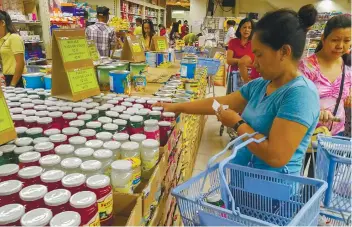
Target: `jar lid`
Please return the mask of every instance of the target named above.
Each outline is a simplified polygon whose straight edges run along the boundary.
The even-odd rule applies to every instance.
[[[40,105],[44,105],[45,101],[43,100],[37,99],[33,99],[32,102],[34,104],[37,106]],[[46,110],[46,105],[45,108]]]
[[[42,123],[40,122],[39,121],[40,118],[45,118],[43,117],[49,116],[47,115],[51,112],[44,110],[42,111],[37,111],[35,115],[35,116],[39,117],[41,117],[37,119],[38,123]]]
[[[29,98],[21,98],[19,101],[22,103],[30,103],[33,101]]]
[[[102,163],[100,161],[96,160],[90,160],[83,162],[80,166],[81,170],[86,171],[96,171],[101,169],[102,165]]]
[[[171,112],[164,112],[162,115],[165,117],[175,117],[175,113]]]
[[[59,109],[59,107],[55,106],[49,106],[48,105],[47,110],[51,112],[58,111]]]
[[[50,170],[43,173],[40,178],[41,178],[41,181],[45,183],[51,183],[61,181],[61,180],[65,175],[65,174],[62,170],[58,170],[57,169],[53,170]]]
[[[92,148],[86,147],[81,147],[83,148],[79,148],[74,151],[74,153],[77,157],[82,158],[88,157],[93,155],[94,151]]]
[[[134,101],[137,103],[142,104],[146,103],[146,100],[144,99],[138,99]]]
[[[156,116],[160,116],[161,114],[161,112],[159,111],[151,111],[150,110],[149,115]]]
[[[22,104],[18,102],[11,102],[7,104],[10,109],[11,106],[11,109],[15,107],[18,107]],[[23,111],[19,112],[20,113]]]
[[[29,128],[26,132],[27,135],[31,135],[43,133],[43,129],[38,127],[33,127],[35,128]]]
[[[51,154],[49,155],[44,156],[39,159],[39,165],[40,163],[41,167],[45,167],[43,168],[50,166],[58,165],[61,161],[61,157],[59,155]]]
[[[100,104],[96,102],[93,102],[89,104],[93,107],[92,108],[98,107],[96,106],[100,106]]]
[[[17,134],[21,134],[25,133],[25,131],[29,128],[23,127],[16,127],[15,130]]]
[[[12,119],[16,121],[17,120],[24,120],[24,119],[26,116],[22,114],[14,114],[16,115],[12,115]]]
[[[81,102],[70,102],[69,105],[74,108],[81,107]]]
[[[86,184],[88,188],[93,189],[98,189],[106,187],[110,185],[110,178],[108,176],[100,174],[99,174],[92,176],[87,179]]]
[[[145,107],[143,105],[139,104],[134,104],[133,107],[134,108],[139,109],[137,110],[142,109]]]
[[[69,143],[73,145],[77,145],[86,144],[84,143],[88,140],[84,137],[82,136],[73,136],[75,137],[71,137],[69,140]]]
[[[93,99],[91,98],[85,98],[87,99],[83,99],[82,102],[89,103],[93,102]]]
[[[95,130],[91,129],[84,129],[79,131],[80,136],[87,137],[95,136],[96,134]]]
[[[91,115],[95,115],[99,113],[99,110],[95,109],[89,109],[91,110],[87,110],[86,113]]]
[[[76,113],[82,113],[86,112],[86,108],[80,107],[75,107],[77,108],[73,108],[73,112]]]
[[[103,141],[96,139],[94,140],[90,140],[85,143],[85,146],[88,147],[95,149],[98,149],[102,147],[103,145]]]
[[[80,214],[74,211],[64,211],[66,212],[62,212],[56,215],[51,219],[50,224],[51,227],[63,227],[65,226],[76,227],[80,226],[81,222],[81,218]]]
[[[8,97],[8,101],[9,100],[12,102],[16,102],[20,100],[20,98],[15,96],[11,96],[13,97]]]
[[[70,205],[74,208],[79,209],[81,208],[85,208],[89,207],[95,203],[96,203],[96,194],[90,191],[81,191],[83,192],[78,192],[71,197],[70,200]]]
[[[116,106],[112,108],[111,109],[111,110],[116,112],[121,113],[126,110],[126,107],[124,106]]]
[[[39,152],[34,152],[30,151],[28,152],[27,152],[20,154],[18,158],[21,163],[27,163],[34,162],[39,160],[41,156]]]
[[[23,138],[18,138],[15,140],[15,144],[18,146],[27,146],[32,144],[33,140],[32,138],[28,137],[21,137]]]
[[[112,157],[113,156],[113,152],[111,150],[107,149],[100,149],[96,150],[93,154],[93,157],[99,160],[102,159],[107,159]]]
[[[136,142],[126,142],[121,145],[121,149],[130,151],[139,149],[139,144]]]
[[[124,141],[129,139],[129,135],[126,133],[117,133],[113,135],[113,139],[118,141],[122,141],[120,140]]]
[[[38,118],[37,121],[39,124],[48,124],[54,121],[53,120],[51,117],[41,117],[43,118]]]
[[[150,111],[149,109],[141,109],[135,114],[142,116],[148,115]]]
[[[163,107],[152,107],[152,110],[155,111],[163,111]]]
[[[83,161],[79,158],[75,157],[69,157],[71,158],[66,158],[61,161],[61,167],[65,169],[72,169],[79,168],[79,167],[82,162]]]
[[[148,100],[147,103],[150,104],[154,104],[158,102],[155,100]]]
[[[14,151],[14,152],[16,155],[20,155],[27,152],[34,151],[34,147],[32,146],[25,146],[21,147],[16,147]],[[40,138],[42,138],[41,136]]]
[[[153,119],[148,120],[144,121],[144,125],[147,126],[158,126],[158,121]]]
[[[39,143],[34,146],[34,149],[38,152],[44,152],[49,151],[53,149],[54,149],[54,144],[51,142],[41,142],[43,143]]]
[[[134,158],[127,158],[123,160],[127,160],[131,162],[132,164],[132,168],[135,168],[141,166],[141,159],[133,157]]]
[[[0,166],[0,177],[5,176],[11,175],[17,173],[19,170],[19,166],[16,164],[5,164]]]
[[[35,116],[26,116],[24,119],[24,121],[28,123],[32,123],[37,121],[37,117]]]
[[[104,97],[100,97],[104,100],[110,100],[114,98],[112,97],[106,96],[102,96]]]
[[[127,101],[121,103],[122,106],[130,107],[134,105],[130,102],[125,102]]]
[[[53,214],[52,214],[51,210],[50,210],[46,208],[39,208],[32,210],[24,214],[21,219],[21,226],[29,226],[27,227],[34,226],[47,226],[49,223],[51,219]]]
[[[67,136],[63,134],[56,134],[52,135],[49,137],[50,141],[58,143],[59,142],[63,142],[67,140]]]
[[[141,142],[146,139],[146,135],[142,134],[135,134],[130,136],[130,140],[134,142]]]
[[[61,181],[63,186],[67,188],[70,187],[76,187],[81,185],[85,183],[86,178],[83,174],[79,173],[71,173],[73,174],[69,174],[63,177]],[[80,166],[82,164],[81,162]]]
[[[62,144],[58,146],[55,149],[55,153],[58,155],[65,155],[72,154],[74,151],[74,146],[73,146],[69,144]]]
[[[86,125],[87,128],[95,129],[96,128],[100,128],[102,125],[102,123],[97,121],[90,121],[92,122],[88,122]]]
[[[43,168],[38,166],[29,166],[31,167],[26,167],[20,170],[19,170],[18,174],[20,178],[27,179],[29,179],[37,177],[41,175],[43,171]],[[27,153],[21,155],[23,155],[29,153],[28,151]]]
[[[126,160],[118,160],[114,161],[111,165],[111,168],[114,170],[131,170],[132,168],[132,163],[130,161]]]
[[[13,152],[15,150],[16,146],[17,145],[11,144],[6,144],[8,145],[4,145],[0,146],[0,151],[4,153]],[[23,137],[26,138],[28,137]],[[18,140],[17,138],[16,140]]]
[[[99,117],[98,120],[100,123],[104,124],[108,123],[112,123],[112,119],[109,117]]]
[[[106,94],[107,97],[114,98],[118,95],[116,94],[109,93],[111,94]]]
[[[68,202],[71,196],[71,192],[65,189],[57,189],[49,192],[44,196],[44,201],[46,205],[51,206],[58,206],[64,204]]]
[[[15,108],[11,108],[9,111],[11,112],[9,113],[16,114],[21,114],[19,113],[25,114],[21,112],[25,111],[22,109],[24,108],[16,107]]]
[[[108,141],[103,144],[103,148],[111,150],[115,150],[120,148],[121,144],[120,142],[116,141]]]
[[[119,115],[119,113],[114,111],[106,111],[106,113],[105,113],[108,118],[109,116],[110,120],[112,116],[112,118],[117,118]],[[100,119],[100,118],[97,120],[101,122],[99,119]],[[110,123],[109,121],[108,123]]]
[[[143,117],[136,115],[138,116],[134,116],[130,117],[130,121],[133,122],[137,123],[138,122],[143,122]]]
[[[61,116],[65,119],[71,120],[77,118],[77,114],[75,113],[73,113],[69,112],[71,113],[66,113]]]
[[[126,102],[130,102],[131,103],[135,102],[135,99],[133,98],[125,98],[124,101]]]
[[[0,224],[1,226],[6,225],[11,223],[16,222],[22,217],[25,212],[25,208],[23,205],[17,204],[10,204],[0,207]]]
[[[61,132],[61,130],[57,129],[48,129],[44,131],[44,135],[46,136],[50,136],[58,134],[62,133]],[[50,138],[49,139],[50,141]]]
[[[119,101],[114,99],[111,99],[106,102],[109,104],[117,105],[119,102]]]
[[[160,125],[158,126],[169,127],[171,126],[171,122],[165,121],[160,121],[158,124]]]
[[[94,108],[98,110],[101,111],[105,111],[109,108],[106,106],[98,106]]]
[[[64,114],[63,113],[59,111],[54,111],[56,112],[50,112],[48,115],[49,117],[56,118],[60,117]]]
[[[43,185],[38,184],[34,184],[26,187],[21,190],[19,194],[20,198],[24,201],[34,201],[43,198],[44,196],[48,191],[47,187]]]
[[[27,116],[34,116],[36,112],[36,110],[32,109],[25,109],[27,110],[23,110],[22,113],[23,114]]]
[[[73,108],[70,106],[63,106],[59,108],[59,111],[64,112],[68,112],[72,111]]]
[[[127,125],[127,121],[122,119],[116,119],[112,122],[118,125],[123,125],[121,126]]]
[[[118,125],[116,124],[110,123],[106,123],[108,124],[104,124],[103,127],[104,130],[113,131],[117,130],[118,129]]]
[[[62,129],[62,133],[66,135],[74,135],[79,133],[79,129],[74,127],[67,127]]]
[[[47,110],[47,106],[46,105],[38,104],[40,105],[36,105],[35,104],[34,109],[38,111],[43,111]]]
[[[160,145],[158,141],[153,139],[146,139],[148,140],[144,140],[142,143],[142,146],[148,148],[159,148],[159,144]]]
[[[107,140],[111,140],[113,136],[112,133],[108,132],[100,132],[96,134],[96,138],[100,140],[106,141]]]
[[[23,185],[21,181],[15,180],[8,180],[6,181],[0,182],[0,196],[5,196],[10,195],[16,193],[17,193],[22,189]]]
[[[50,142],[50,139],[47,137],[37,137],[39,138],[35,138],[33,141],[34,146],[35,145],[43,142]]]

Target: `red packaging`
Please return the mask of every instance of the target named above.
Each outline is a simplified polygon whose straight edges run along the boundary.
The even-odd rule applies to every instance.
[[[160,141],[160,146],[162,146],[162,147],[166,145],[168,141],[169,136],[171,132],[171,123],[167,121],[163,121],[159,122]]]
[[[70,204],[73,209],[73,211],[75,211],[79,213],[81,217],[81,226],[100,226],[100,221],[97,203],[97,199],[96,194],[90,191],[82,191],[73,195],[70,199]]]
[[[25,127],[26,123],[25,125],[24,118],[27,116],[20,114],[15,114],[17,115],[13,115],[12,118],[12,119],[14,123],[15,127]]]
[[[6,181],[9,180],[16,180],[18,179],[17,174],[19,170],[19,166],[16,164],[5,164],[0,166],[0,182]]]
[[[54,143],[50,142],[43,142],[36,144],[34,147],[35,150],[41,154],[41,157],[43,157],[47,155],[54,154],[55,154],[54,147]]]
[[[33,184],[35,185],[28,186],[22,189],[19,194],[21,200],[21,204],[25,206],[26,212],[39,208],[44,207],[44,199],[43,201],[44,196],[48,191],[46,186],[38,184]]]
[[[41,156],[42,155],[38,152],[33,152],[29,151],[31,152],[26,152],[20,155],[19,154],[18,160],[19,158],[19,168],[22,169],[28,167],[35,166],[39,166],[39,160]]]
[[[16,180],[9,180],[0,183],[0,202],[1,206],[2,206],[13,203],[20,203],[21,201],[19,197],[19,193],[23,186],[21,181]]]
[[[71,194],[68,190],[64,189],[57,189],[47,193],[44,197],[44,202],[47,208],[51,210],[54,216],[59,213],[66,211],[72,210],[72,208],[70,206],[69,202],[71,195]]]
[[[65,174],[62,170],[50,170],[43,173],[40,178],[42,182],[43,185],[47,186],[48,190],[48,192],[58,189],[63,188],[61,181]]]
[[[59,111],[54,111],[56,112],[51,112],[47,115],[52,118],[51,128],[55,128],[61,130],[62,130],[64,122],[63,118],[62,117],[63,113]]]

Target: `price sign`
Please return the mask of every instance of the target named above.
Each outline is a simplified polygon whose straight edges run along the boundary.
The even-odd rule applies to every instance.
[[[0,93],[0,129],[0,133],[4,131],[14,127],[13,124],[9,111],[7,107],[7,105],[5,99],[3,95],[3,93]]]
[[[62,39],[59,41],[59,45],[61,50],[62,56],[64,62],[70,62],[82,60],[89,59],[91,58],[88,50],[88,46],[86,41],[84,37],[80,39]]]
[[[142,52],[142,47],[141,49],[140,43],[132,43],[132,49],[134,53],[138,53]]]
[[[98,88],[98,85],[95,73],[94,68],[78,68],[67,72],[71,89],[73,94],[91,89],[95,89]]]
[[[166,49],[166,41],[164,40],[157,40],[157,44],[159,51],[165,51]]]
[[[88,47],[88,49],[91,57],[93,61],[98,61],[100,57],[95,44],[94,41],[90,40],[87,41]]]

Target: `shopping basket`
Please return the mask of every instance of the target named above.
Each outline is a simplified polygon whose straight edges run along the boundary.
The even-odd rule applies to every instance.
[[[235,157],[238,150],[252,142],[258,143],[262,142],[265,138],[259,140],[252,138],[256,133],[249,135],[247,134],[240,136],[228,144],[224,150],[209,160],[207,170],[194,177],[173,189],[172,194],[176,197],[178,206],[185,226],[197,226],[201,225],[208,226],[214,225],[219,226],[236,226],[240,225],[253,226],[291,225],[294,226],[303,225],[307,226],[312,225],[317,225],[320,208],[320,200],[327,186],[326,182],[320,180],[312,179],[269,171],[242,166],[228,163]],[[215,206],[207,202],[206,197],[216,194],[221,194],[221,198],[225,204],[225,208]],[[234,146],[232,155],[223,161],[214,165],[213,164],[216,159],[225,153],[230,146]],[[205,182],[209,182],[209,189],[205,189]],[[245,138],[249,138],[244,142],[241,140]]]
[[[315,174],[316,178],[326,181],[328,185],[323,201],[324,207],[337,211],[350,213],[352,212],[351,207],[352,200],[351,193],[351,177],[352,173],[351,166],[352,161],[351,156],[352,141],[351,138],[335,136],[331,137],[322,135],[318,135],[317,159],[316,164],[316,172]]]
[[[205,58],[200,58],[199,56],[198,60],[198,64],[197,62],[198,67],[207,67],[208,76],[209,75],[216,75],[217,72],[219,68],[221,63],[219,59]]]

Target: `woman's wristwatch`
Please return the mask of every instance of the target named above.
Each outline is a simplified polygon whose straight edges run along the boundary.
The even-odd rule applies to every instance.
[[[247,123],[242,119],[236,123],[233,127],[233,128],[235,131],[236,133],[241,125]]]

